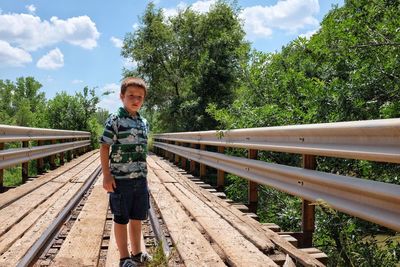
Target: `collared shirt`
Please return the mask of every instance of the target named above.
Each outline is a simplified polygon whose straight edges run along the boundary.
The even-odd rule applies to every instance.
[[[103,134],[100,139],[100,143],[111,145],[110,162],[110,167],[111,173],[116,179],[139,178],[147,176],[147,166],[146,162],[147,148],[147,141],[149,130],[149,126],[147,120],[138,113],[136,116],[132,116],[122,107],[118,109],[117,114],[111,114],[105,124],[105,128]]]

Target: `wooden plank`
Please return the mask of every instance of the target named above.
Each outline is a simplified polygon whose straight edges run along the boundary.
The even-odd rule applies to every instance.
[[[37,223],[41,216],[42,216],[57,202],[62,202],[66,204],[68,200],[74,196],[81,186],[72,183],[68,183],[59,190],[43,203],[40,205],[9,230],[4,235],[0,236],[0,254],[4,253],[8,249],[10,248],[13,243],[24,235],[28,231],[30,227]],[[52,209],[52,211],[58,212],[60,211],[56,210]],[[64,206],[60,206],[61,209]]]
[[[243,213],[233,208],[225,201],[217,197],[212,194],[200,189],[184,176],[173,172],[173,168],[162,160],[157,160],[158,156],[150,156],[156,161],[159,166],[168,171],[178,181],[188,187],[192,188],[192,192],[209,200],[207,204],[214,208],[215,211],[221,214],[221,216],[227,216],[228,220],[244,235],[253,242],[255,242],[254,237],[270,240],[279,247],[279,249],[288,254],[297,261],[301,263],[305,266],[324,266],[323,264],[306,253],[298,249],[287,241],[281,238],[278,234],[267,228],[263,228],[260,223],[253,219],[244,215]],[[248,227],[252,231],[246,233]],[[255,236],[254,231],[258,232]],[[235,223],[240,221],[243,223]],[[247,228],[244,228],[245,225]]]
[[[23,218],[30,212],[47,199],[56,191],[63,186],[63,184],[50,182],[45,185],[41,187],[27,195],[18,200],[19,201],[14,202],[0,211],[0,236],[4,235],[11,227]]]
[[[102,240],[103,232],[107,214],[108,204],[107,192],[102,188],[102,179],[100,178],[96,183],[82,210],[79,215],[77,220],[73,225],[71,230],[56,256],[54,260],[54,266],[97,266]]]
[[[107,253],[105,267],[119,267],[119,261],[120,257],[119,256],[119,252],[118,248],[116,244],[114,232],[114,224],[113,224],[110,235],[110,239],[108,248]],[[142,233],[141,242],[141,251],[146,251],[146,247],[145,247],[143,234]],[[131,251],[129,247],[128,251]]]
[[[226,253],[228,264],[235,266],[278,266],[255,246],[219,215],[188,190],[180,184],[165,184],[165,187],[181,202],[185,208],[200,224],[214,241]]]
[[[190,188],[191,192],[192,192],[217,213],[224,218],[243,235],[249,240],[258,248],[263,251],[270,251],[274,249],[274,245],[269,239],[266,235],[263,229],[254,227],[248,224],[246,220],[244,220],[245,214],[244,214],[235,208],[231,207],[231,205],[224,200],[221,199],[211,193],[201,189],[197,187],[197,185],[185,177],[178,175],[171,170],[170,173],[172,175],[176,175],[176,179],[186,187],[186,188]],[[164,168],[168,168],[161,162],[160,166]],[[236,212],[232,212],[233,209]]]
[[[16,189],[9,190],[1,195],[0,204],[0,208],[1,208],[32,191],[37,189],[37,188],[59,176],[69,171],[78,165],[77,163],[82,164],[86,164],[85,161],[90,157],[98,154],[98,150],[92,151],[87,153],[79,158],[67,163],[64,165],[56,169],[37,178],[30,182],[17,187]],[[93,159],[88,159],[91,160]]]
[[[149,168],[148,179],[152,196],[156,203],[176,248],[186,266],[190,267],[205,266],[226,266],[208,242],[199,231],[185,212],[181,208],[164,186],[161,183],[157,176]]]
[[[65,173],[62,174],[33,191],[14,202],[4,208],[0,210],[0,236],[4,234],[10,227],[23,218],[29,213],[51,196],[66,183],[70,180],[76,175],[79,175],[83,179],[87,179],[90,174],[95,170],[96,165],[98,165],[98,160],[87,167],[83,163]],[[82,169],[86,169],[86,173],[82,173]],[[89,162],[86,160],[85,164]]]
[[[73,197],[82,185],[83,184],[75,184],[68,190],[66,195],[62,197],[55,201],[53,205],[41,216],[32,225],[21,237],[14,242],[0,258],[0,266],[13,266],[25,255],[28,250],[40,237],[65,206],[68,203],[69,199]]]

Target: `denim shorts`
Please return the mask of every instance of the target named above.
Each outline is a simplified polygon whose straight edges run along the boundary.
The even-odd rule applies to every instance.
[[[149,201],[149,194],[147,182],[147,178],[137,178],[135,179],[116,179],[116,187],[114,192],[109,193],[110,207],[112,212],[114,216],[114,222],[120,224],[127,224],[130,219],[135,220],[146,220],[148,217],[148,210],[150,206]]]

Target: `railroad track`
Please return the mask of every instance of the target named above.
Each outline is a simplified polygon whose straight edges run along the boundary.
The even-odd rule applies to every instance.
[[[190,266],[281,266],[291,259],[299,266],[324,266],[320,261],[326,260],[326,255],[314,248],[304,250],[296,248],[295,239],[283,232],[275,225],[263,225],[244,213],[245,207],[231,202],[221,192],[217,192],[199,179],[190,175],[157,156],[148,155],[148,178],[151,195],[151,207],[149,219],[143,223],[144,243],[152,255],[158,251],[167,256],[167,262],[159,264],[177,267]],[[0,195],[0,267],[19,266],[117,266],[119,257],[112,229],[112,216],[109,211],[107,194],[102,187],[98,152],[90,152],[28,183]]]
[[[80,158],[61,167],[54,173],[49,173],[4,194],[0,194],[0,266],[108,266],[114,266],[119,257],[112,240],[112,216],[108,207],[108,198],[101,186],[101,171],[98,158],[98,153],[89,153]],[[149,214],[149,219],[143,223],[144,241],[148,250],[152,251],[156,249],[157,244],[162,244],[162,250],[165,255],[170,255],[172,242],[157,210],[153,208],[154,201]],[[84,239],[92,239],[95,235],[97,242],[90,241],[96,251],[86,256],[84,251],[79,251],[79,238],[82,234]],[[87,205],[92,205],[99,203],[101,216],[100,220],[97,215],[98,211],[88,212]],[[80,254],[92,260],[89,264],[79,261],[76,256]],[[94,220],[100,225],[92,227],[84,223]],[[179,263],[179,257],[176,253],[170,256]],[[109,248],[114,245],[114,251],[109,252]],[[50,213],[58,213],[51,218]],[[29,203],[29,207],[21,208]],[[95,232],[89,230],[96,227]],[[16,215],[17,211],[22,212]],[[109,258],[113,258],[113,262]]]

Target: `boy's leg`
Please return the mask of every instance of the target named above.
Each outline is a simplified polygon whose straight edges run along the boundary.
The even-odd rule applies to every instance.
[[[141,252],[145,252],[146,251],[142,251],[142,245],[141,247],[142,239],[142,233],[141,220],[130,220],[129,223],[129,235],[131,247],[131,251],[133,255],[135,255]],[[144,243],[143,246],[144,250],[145,249],[144,247]]]
[[[117,245],[120,255],[120,259],[122,259],[130,256],[129,255],[127,240],[127,225],[125,224],[119,224],[114,222],[114,233]]]

